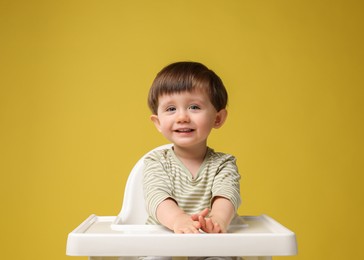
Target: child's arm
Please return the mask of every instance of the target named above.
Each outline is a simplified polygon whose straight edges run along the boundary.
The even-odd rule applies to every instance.
[[[202,226],[198,220],[193,220],[190,215],[186,214],[183,210],[179,208],[175,201],[171,199],[167,199],[160,203],[157,209],[157,217],[160,223],[168,228],[172,230],[176,233],[199,233],[199,228]]]
[[[227,232],[227,229],[231,221],[235,214],[235,210],[233,204],[227,199],[223,197],[216,197],[213,202],[211,211],[208,217],[206,217],[205,210],[201,212],[197,217],[196,215],[192,216],[192,220],[198,220],[201,226],[201,230],[208,233],[223,233]]]

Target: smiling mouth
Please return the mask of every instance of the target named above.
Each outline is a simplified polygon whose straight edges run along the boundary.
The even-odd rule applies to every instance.
[[[178,129],[176,130],[175,131],[175,132],[180,133],[189,133],[194,131],[194,129]]]

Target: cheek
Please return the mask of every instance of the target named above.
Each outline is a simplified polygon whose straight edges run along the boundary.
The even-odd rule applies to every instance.
[[[168,120],[168,118],[161,118],[160,121],[160,128],[163,130],[170,128],[171,124],[171,120]]]
[[[208,118],[206,120],[206,118],[200,121],[200,126],[206,131],[210,131],[215,125],[215,121]]]

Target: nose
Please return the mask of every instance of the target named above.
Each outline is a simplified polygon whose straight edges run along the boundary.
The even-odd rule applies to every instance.
[[[188,114],[187,111],[183,110],[179,111],[177,114],[176,121],[179,123],[184,123],[189,122],[190,119]]]

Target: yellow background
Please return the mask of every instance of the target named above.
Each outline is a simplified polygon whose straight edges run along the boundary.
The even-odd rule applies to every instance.
[[[117,215],[121,207],[124,186],[129,172],[139,157],[156,146],[166,143],[149,120],[146,96],[155,74],[165,65],[178,60],[191,60],[203,62],[221,76],[230,93],[229,117],[225,126],[212,134],[209,143],[215,150],[233,153],[237,158],[242,177],[242,195],[244,202],[238,213],[245,215],[268,214],[296,233],[299,247],[299,256],[274,258],[279,259],[360,259],[363,255],[363,161],[363,114],[364,6],[362,1],[345,0],[333,1],[294,1],[290,0],[260,1],[134,1],[24,1],[0,0],[0,95],[1,259],[73,259],[64,255],[67,235],[92,213],[99,215]]]

